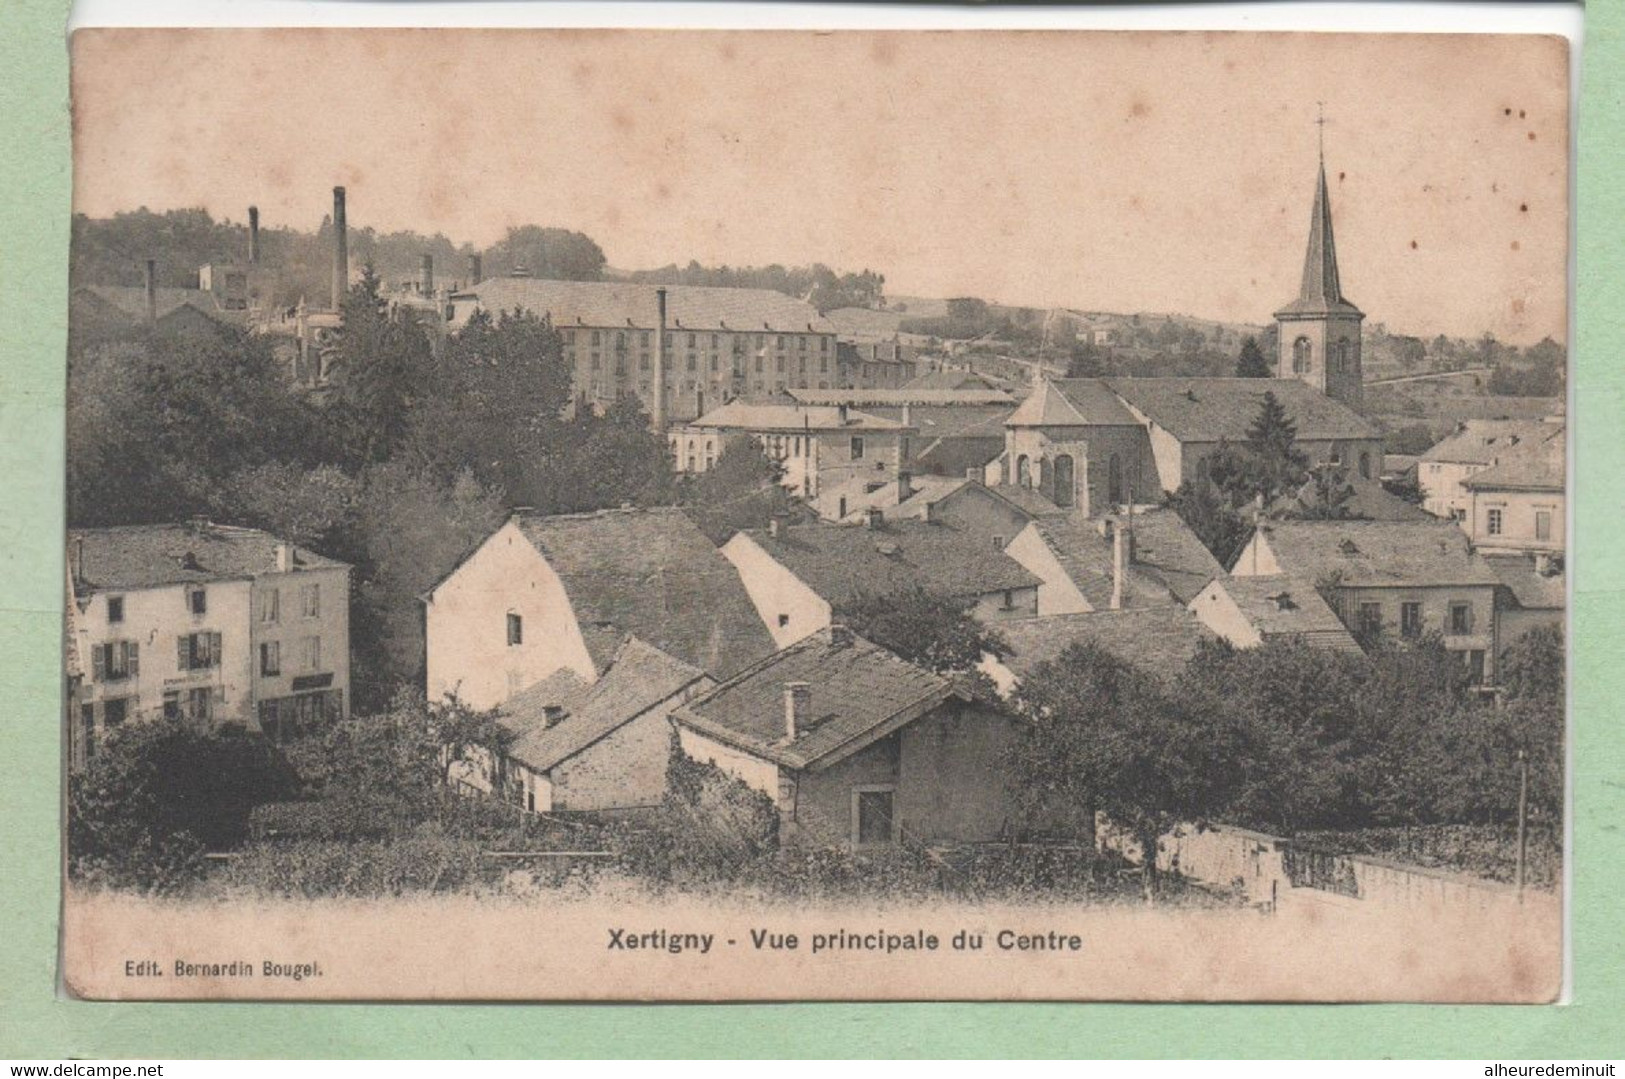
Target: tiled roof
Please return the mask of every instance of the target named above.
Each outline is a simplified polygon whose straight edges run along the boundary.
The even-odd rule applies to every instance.
[[[1295,637],[1312,646],[1359,654],[1361,649],[1346,627],[1310,581],[1285,575],[1268,575],[1253,577],[1229,577],[1214,582],[1214,587],[1225,591],[1254,628],[1264,637]]]
[[[1036,490],[1019,484],[1001,484],[989,485],[989,490],[1035,518],[1039,517],[1063,515],[1067,512]]]
[[[211,292],[205,290],[161,287],[155,290],[156,316],[161,321],[185,307],[190,307],[207,317],[223,324],[241,325],[246,323],[248,313],[220,310]],[[117,286],[91,285],[76,289],[75,294],[91,296],[111,306],[133,321],[144,321],[147,316],[146,289],[139,286]]]
[[[1203,640],[1218,639],[1184,606],[1169,606],[1100,611],[1053,616],[1003,623],[998,628],[1013,653],[1002,662],[1019,677],[1025,677],[1041,663],[1056,660],[1070,645],[1093,641],[1115,656],[1170,682],[1178,679]]]
[[[69,566],[77,567],[75,590],[80,596],[99,591],[148,588],[187,583],[245,579],[276,572],[276,551],[282,540],[256,529],[202,523],[130,526],[71,530],[67,534]],[[290,544],[293,567],[305,569],[342,567],[346,564]]]
[[[602,670],[612,659],[623,635],[634,635],[671,656],[720,677],[732,674],[772,649],[771,640],[731,563],[718,551],[681,510],[667,508],[553,516],[515,515],[517,526],[560,577],[585,635],[594,663]]]
[[[659,323],[656,285],[624,282],[583,282],[524,277],[495,277],[456,294],[454,298],[476,297],[484,309],[509,311],[519,307],[538,315],[549,315],[557,328],[584,327],[654,329]],[[834,327],[809,304],[774,290],[667,285],[667,330],[671,332],[693,331],[743,333],[834,333]]]
[[[1133,514],[1134,546],[1123,596],[1124,607],[1159,606],[1188,603],[1211,579],[1225,575],[1222,567],[1173,510],[1158,508]],[[1043,539],[1092,607],[1108,608],[1113,590],[1113,538],[1101,533],[1101,521],[1074,514],[1040,518],[1035,522]]]
[[[824,313],[824,317],[839,335],[853,337],[892,338],[896,336],[901,322],[906,316],[900,312],[879,310],[857,307],[831,309]]]
[[[1508,420],[1472,419],[1464,422],[1460,429],[1438,442],[1421,455],[1419,460],[1425,462],[1488,464],[1511,451],[1561,438],[1565,425],[1541,420]]]
[[[830,604],[838,608],[862,596],[889,595],[917,588],[966,597],[1037,586],[1041,582],[1026,569],[982,538],[943,525],[914,521],[886,522],[879,528],[823,524],[784,528],[776,538],[763,529],[745,533],[779,563]]]
[[[1346,483],[1353,493],[1339,506],[1349,518],[1391,521],[1431,521],[1437,519],[1418,506],[1390,493],[1376,480],[1365,480],[1356,475],[1348,477]],[[1277,513],[1292,516],[1300,514],[1316,502],[1316,483],[1314,478],[1310,478],[1299,489],[1296,495],[1282,495],[1271,508]]]
[[[887,513],[888,518],[911,516],[906,507],[914,506],[914,515],[923,515],[922,507],[927,503],[937,501],[968,481],[950,476],[920,475],[911,477],[912,494],[905,500],[899,500],[900,486],[896,479],[883,480],[860,477],[821,492],[817,499],[822,515],[834,520],[841,501],[845,499],[847,514],[839,520],[855,523],[863,521],[869,508],[898,509],[899,513]]]
[[[943,703],[955,692],[951,683],[856,635],[841,636],[825,630],[788,647],[674,712],[679,723],[757,756],[796,769],[828,766],[858,750],[871,740]],[[785,686],[792,681],[810,685],[809,718],[792,741],[787,738]]]
[[[1404,522],[1339,520],[1335,521],[1275,521],[1261,527],[1282,571],[1317,583],[1335,574],[1346,585],[1388,586],[1495,585],[1499,580],[1470,549],[1467,535],[1453,521],[1418,521]]]
[[[1543,574],[1537,571],[1534,559],[1527,556],[1485,556],[1484,562],[1509,591],[1520,607],[1527,609],[1563,609],[1566,605],[1565,574]]]
[[[537,771],[553,768],[689,686],[706,678],[705,673],[633,637],[625,640],[601,677],[589,686],[571,672],[561,672],[513,696],[500,706],[503,724],[518,734],[507,755]],[[548,705],[562,708],[563,716],[549,726],[545,713]]]
[[[1216,442],[1222,439],[1235,443],[1245,442],[1249,428],[1256,420],[1265,392],[1272,392],[1284,407],[1301,440],[1378,439],[1381,434],[1370,422],[1351,409],[1298,379],[1204,378],[1113,378],[1103,380],[1121,399],[1181,441]]]
[[[722,404],[689,423],[694,427],[724,428],[751,431],[783,431],[787,432],[812,431],[908,431],[900,422],[885,419],[854,409],[842,409],[836,406],[786,404],[750,400],[741,398]]]
[[[1007,391],[996,389],[955,390],[949,389],[821,389],[789,388],[787,394],[801,403],[823,405],[844,404],[861,407],[898,407],[905,405],[931,407],[934,411],[957,412],[969,406],[1014,406],[1014,399]],[[981,418],[988,413],[971,411],[971,415]]]
[[[905,390],[950,390],[1011,389],[1012,383],[1008,380],[969,370],[942,369],[922,373],[900,387]]]
[[[1040,380],[1037,387],[1006,421],[1007,426],[1069,426],[1092,425],[1135,426],[1139,423],[1102,379],[1070,379],[1054,380],[1046,378]]]
[[[1496,463],[1462,480],[1462,486],[1474,489],[1526,489],[1548,491],[1562,491],[1565,486],[1566,462],[1566,448],[1562,439],[1554,438],[1542,443],[1513,450],[1498,458]]]

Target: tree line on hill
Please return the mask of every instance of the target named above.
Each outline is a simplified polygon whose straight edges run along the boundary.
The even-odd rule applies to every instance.
[[[634,271],[626,276],[631,281],[650,284],[766,289],[803,299],[822,312],[844,307],[884,308],[884,275],[867,269],[857,272],[839,273],[820,262],[805,266],[727,266],[707,267],[693,260],[681,267],[673,263],[657,269]]]

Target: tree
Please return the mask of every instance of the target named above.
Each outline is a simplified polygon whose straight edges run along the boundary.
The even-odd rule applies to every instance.
[[[211,732],[181,719],[154,719],[130,723],[115,730],[83,770],[69,780],[68,842],[70,870],[76,879],[144,890],[176,891],[202,874],[202,852],[232,847],[243,838],[250,810],[287,793],[292,777],[268,743],[233,727]]]
[[[1185,481],[1169,498],[1169,504],[1221,565],[1228,566],[1242,550],[1252,533],[1252,526],[1247,517],[1231,503],[1230,498],[1208,480]]]
[[[592,281],[601,279],[607,260],[599,245],[582,233],[565,229],[526,225],[509,228],[503,239],[484,254],[485,272],[491,276],[509,274],[522,267],[534,278]]]
[[[971,602],[916,586],[904,591],[885,595],[863,594],[843,605],[837,613],[855,632],[917,665],[941,674],[970,674],[986,656],[1003,657],[1009,655],[1009,645],[998,632],[973,617]]]
[[[402,440],[416,406],[431,397],[434,365],[428,338],[410,311],[390,311],[371,266],[364,267],[361,280],[350,288],[341,310],[342,323],[336,337],[335,396],[329,415],[343,435],[347,460],[357,465],[379,463],[391,455]]]
[[[1110,375],[1110,355],[1088,341],[1076,341],[1072,347],[1068,358],[1067,378],[1102,377]]]
[[[1295,500],[1289,515],[1300,519],[1317,520],[1341,520],[1356,517],[1347,503],[1356,495],[1346,470],[1337,466],[1328,464],[1311,469],[1307,503],[1300,498]]]
[[[1255,337],[1249,336],[1243,341],[1235,373],[1237,377],[1250,378],[1267,378],[1272,376],[1271,368]]]
[[[1222,713],[1204,720],[1166,692],[1154,677],[1089,642],[1070,646],[1056,660],[1043,662],[1022,681],[1013,701],[1027,723],[1012,753],[1012,765],[1030,802],[1062,806],[1087,813],[1101,809],[1115,822],[1130,829],[1142,848],[1142,876],[1147,903],[1155,900],[1157,840],[1175,824],[1203,819],[1222,810],[1229,803],[1242,746]]]
[[[782,484],[783,466],[763,453],[750,436],[734,435],[725,439],[721,452],[711,468],[688,479],[680,497],[687,514],[713,542],[720,546],[738,531],[765,526],[774,516],[790,514],[797,504]]]
[[[1308,459],[1295,447],[1296,425],[1272,391],[1266,391],[1260,404],[1259,412],[1248,429],[1246,448],[1254,466],[1246,480],[1249,493],[1262,496],[1266,505],[1283,491],[1296,488],[1306,478]]]
[[[649,418],[636,395],[626,394],[600,413],[588,407],[578,407],[572,419],[557,428],[557,438],[544,451],[524,461],[520,476],[509,495],[514,501],[548,513],[582,512],[627,504],[641,506],[669,505],[677,500],[677,484],[666,439],[651,430]]]

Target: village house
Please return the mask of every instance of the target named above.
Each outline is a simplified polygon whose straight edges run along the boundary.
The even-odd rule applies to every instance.
[[[1219,639],[1192,612],[1181,606],[1171,604],[1114,610],[1108,609],[1028,619],[999,626],[1010,653],[1003,657],[985,655],[978,669],[989,676],[1002,696],[1007,696],[1042,663],[1056,661],[1074,645],[1093,645],[1149,673],[1169,687],[1177,683],[1203,643]]]
[[[792,390],[790,396],[807,405],[844,405],[912,428],[910,470],[917,475],[963,476],[970,467],[981,469],[1002,452],[1005,442],[1005,422],[1017,405],[1011,393],[1000,389],[900,389]]]
[[[1546,626],[1563,629],[1565,620],[1566,596],[1566,575],[1553,558],[1538,554],[1531,556],[1510,556],[1500,555],[1484,558],[1485,563],[1503,585],[1499,598],[1497,614],[1498,647],[1503,650],[1532,629]]]
[[[1039,517],[1060,516],[1065,513],[1031,490],[1008,485],[986,486],[973,468],[966,477],[907,476],[898,483],[872,491],[842,489],[820,503],[821,513],[832,501],[834,511],[847,510],[840,523],[866,523],[869,509],[880,508],[889,521],[917,520],[941,524],[967,534],[985,539],[993,548],[1001,550],[1026,527]]]
[[[1281,494],[1270,507],[1270,515],[1280,517],[1299,517],[1312,516],[1327,510],[1322,491],[1323,479],[1326,492],[1337,492],[1334,513],[1345,518],[1392,521],[1429,521],[1435,519],[1419,506],[1389,492],[1379,480],[1364,479],[1343,468],[1310,476],[1298,489]]]
[[[696,761],[712,764],[770,798],[778,811],[780,844],[831,846],[862,850],[909,844],[948,846],[996,841],[1017,826],[1015,802],[1003,760],[1017,732],[1014,721],[956,687],[953,681],[915,666],[840,626],[827,626],[674,711],[682,752]]]
[[[775,520],[768,529],[736,532],[721,551],[736,568],[761,620],[781,648],[828,627],[838,613],[860,599],[898,595],[917,589],[963,600],[982,622],[997,623],[1036,614],[1039,579],[983,538],[944,525],[919,521],[887,522],[881,510],[871,510],[865,526],[844,526],[821,523],[794,527]]]
[[[432,700],[454,696],[474,708],[493,708],[562,669],[589,683],[596,682],[609,667],[625,636],[631,635],[675,659],[718,678],[733,674],[774,647],[734,567],[679,509],[618,509],[550,517],[519,510],[425,595],[427,693]]]
[[[860,478],[884,482],[907,470],[914,430],[906,420],[892,421],[840,405],[810,405],[733,400],[672,431],[669,437],[676,471],[691,474],[707,471],[717,462],[729,437],[747,436],[783,468],[782,485],[805,498],[815,500],[824,489]]]
[[[1331,593],[1331,605],[1346,627],[1364,641],[1395,634],[1403,638],[1417,638],[1428,633],[1441,633],[1445,647],[1459,653],[1476,681],[1493,682],[1495,658],[1499,649],[1496,620],[1500,582],[1484,559],[1472,554],[1467,536],[1452,522],[1278,521],[1260,525],[1230,570],[1235,577],[1290,575]]]
[[[460,788],[512,801],[529,812],[622,812],[658,806],[665,795],[672,734],[671,711],[717,683],[704,672],[631,636],[622,641],[601,677],[589,683],[568,668],[560,670],[502,703],[498,721],[514,737],[499,760],[486,750],[476,750],[451,766],[450,780]]]
[[[762,396],[795,387],[834,388],[839,384],[836,331],[812,305],[774,290],[541,279],[517,269],[513,275],[484,279],[449,296],[447,329],[459,330],[476,309],[493,313],[521,309],[550,319],[563,338],[563,354],[578,398],[602,409],[625,394],[636,394],[662,431],[668,420],[688,421],[729,400],[747,395]],[[663,379],[665,394],[655,394],[656,379]]]
[[[72,760],[82,768],[113,728],[130,721],[175,716],[214,726],[230,724],[280,740],[345,717],[349,701],[349,566],[255,530],[195,521],[190,523],[70,530],[68,538],[73,639],[69,653],[88,676],[80,682],[78,714],[72,717]]]
[[[1474,419],[1465,421],[1455,431],[1422,454],[1417,463],[1417,483],[1424,496],[1423,508],[1432,515],[1465,521],[1472,507],[1472,492],[1463,485],[1468,478],[1491,467],[1502,457],[1550,442],[1563,443],[1564,424],[1548,420]]]
[[[1226,577],[1213,580],[1189,603],[1189,609],[1208,629],[1237,648],[1257,647],[1273,640],[1293,641],[1312,647],[1358,655],[1363,651],[1350,632],[1310,582],[1283,575],[1249,577]]]
[[[214,295],[205,289],[160,287],[151,284],[150,270],[148,286],[80,286],[71,292],[69,320],[75,345],[79,346],[111,340],[125,340],[145,327],[176,336],[228,338],[247,329],[246,313],[221,306]]]
[[[1139,506],[1131,513],[1091,518],[1075,515],[1039,516],[1009,541],[1005,553],[1039,578],[1037,614],[1042,617],[1111,609],[1186,605],[1212,580],[1226,572],[1172,509]]]
[[[1565,507],[1566,448],[1561,436],[1554,436],[1534,445],[1502,454],[1493,463],[1459,481],[1468,501],[1466,513],[1460,519],[1475,549],[1487,555],[1505,553],[1551,556],[1563,553],[1565,546]]]

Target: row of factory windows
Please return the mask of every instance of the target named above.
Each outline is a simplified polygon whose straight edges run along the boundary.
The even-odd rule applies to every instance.
[[[603,357],[601,352],[592,352],[587,354],[589,370],[600,370],[603,366]],[[685,369],[692,372],[700,369],[699,356],[690,352],[683,361]],[[628,369],[626,356],[616,353],[614,357],[614,369],[617,374],[625,374]],[[747,371],[742,357],[735,355],[731,369],[735,375],[742,375]],[[652,361],[649,353],[642,353],[639,357],[638,369],[644,371],[652,370]],[[719,357],[713,354],[707,360],[708,369],[713,372],[722,371],[722,366]],[[753,369],[757,373],[762,373],[767,369],[764,356],[756,355]],[[573,366],[580,362],[581,356],[576,350],[572,349],[566,353],[566,361]],[[827,373],[830,369],[830,360],[827,354],[818,358],[818,370]],[[781,373],[787,370],[786,357],[781,355],[775,358],[774,369]],[[808,356],[800,356],[795,368],[804,374],[809,370]]]
[[[639,346],[646,349],[652,347],[653,331],[631,331],[583,330],[567,329],[561,332],[566,345],[576,345],[578,334],[586,335],[591,346],[600,346],[609,342],[616,350],[625,350],[629,345],[629,339],[635,335]],[[688,349],[702,347],[701,338],[709,336],[709,349],[716,350],[724,347],[723,338],[728,335],[732,347],[737,351],[746,347],[748,336],[750,348],[766,349],[766,334],[742,335],[706,334],[687,332],[685,344]],[[786,341],[793,340],[797,351],[811,351],[811,342],[816,341],[818,352],[829,352],[831,338],[827,335],[779,335],[774,335],[773,348],[782,351],[789,347]],[[678,334],[666,332],[665,343],[668,348],[676,346]]]

